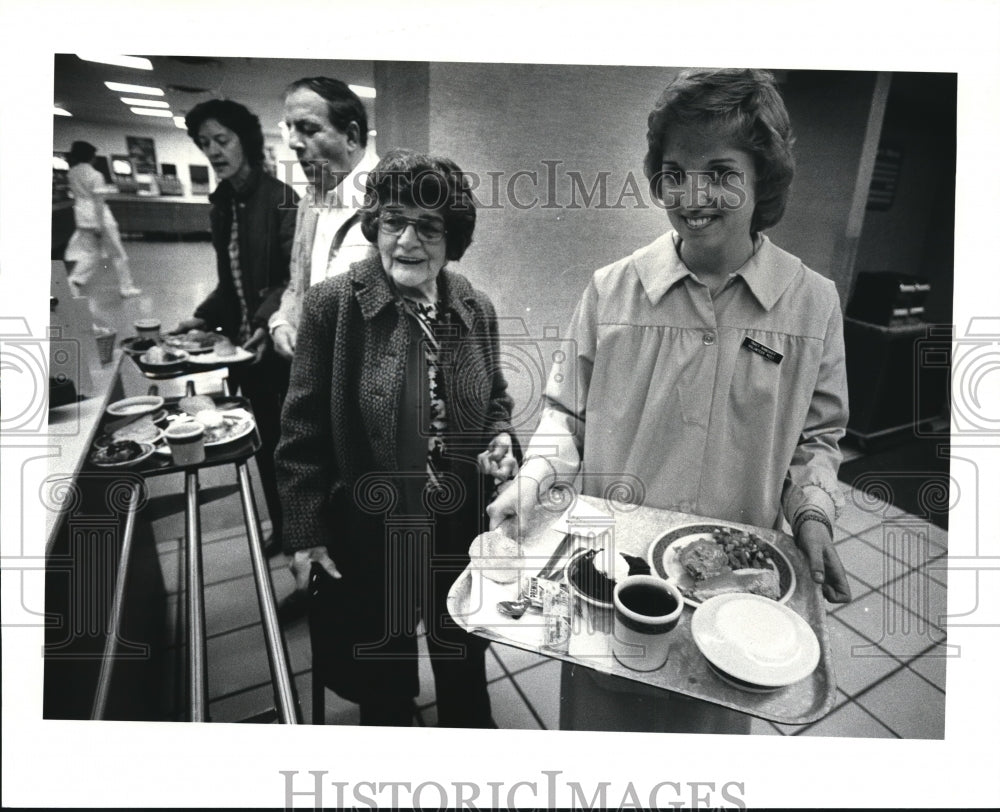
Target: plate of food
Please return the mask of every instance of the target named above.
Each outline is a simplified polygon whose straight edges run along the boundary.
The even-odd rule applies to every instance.
[[[676,583],[689,606],[697,606],[715,595],[734,593],[756,594],[783,604],[794,594],[796,581],[793,567],[785,555],[775,546],[751,532],[723,523],[682,525],[664,533],[651,543],[647,556],[654,573]]]
[[[134,336],[122,340],[121,345],[124,352],[129,355],[135,357],[140,356],[158,344],[156,340],[148,337]]]
[[[189,359],[189,364],[197,366],[210,366],[226,364],[241,364],[252,360],[256,357],[255,353],[233,345],[228,339],[223,339],[208,351],[197,355],[192,355]]]
[[[191,355],[211,352],[222,335],[215,333],[192,328],[185,333],[165,335],[161,340],[164,345],[173,349],[185,351]]]
[[[116,401],[108,405],[105,412],[114,417],[135,417],[155,413],[164,406],[164,398],[160,396],[145,395],[132,397]]]
[[[91,461],[95,466],[112,468],[133,466],[143,461],[153,454],[155,449],[153,444],[146,442],[138,442],[131,440],[120,440],[94,450],[90,457]]]
[[[805,620],[788,607],[762,596],[751,594],[729,593],[710,598],[697,608],[691,619],[691,632],[693,640],[714,671],[723,681],[740,689],[755,692],[771,691],[797,682],[813,672],[820,661],[820,645],[815,633]]]
[[[94,443],[95,447],[100,448],[106,447],[114,443],[128,440],[140,443],[157,444],[163,437],[163,430],[154,423],[154,415],[147,415],[111,431],[106,430],[95,439]]]
[[[206,448],[224,445],[233,442],[249,435],[255,427],[254,419],[249,413],[242,409],[224,413],[213,409],[196,412],[193,419],[205,426],[204,444]]]
[[[155,346],[139,356],[139,361],[149,367],[162,372],[182,366],[186,363],[189,357],[189,353],[183,350],[165,348],[160,346]]]

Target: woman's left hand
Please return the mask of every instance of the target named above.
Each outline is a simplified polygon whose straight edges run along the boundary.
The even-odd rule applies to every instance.
[[[480,470],[483,474],[492,476],[498,484],[504,483],[514,478],[518,471],[518,464],[512,449],[512,440],[508,432],[501,432],[493,438],[485,451],[479,454],[477,458]]]
[[[847,603],[852,599],[845,569],[833,545],[830,531],[823,523],[813,520],[805,520],[801,525],[795,540],[801,551],[805,554],[814,582],[822,585],[822,591],[825,598],[831,603]]]
[[[268,331],[262,327],[258,327],[247,341],[243,345],[243,349],[255,353],[256,357],[255,362],[259,362],[267,345],[268,335]]]

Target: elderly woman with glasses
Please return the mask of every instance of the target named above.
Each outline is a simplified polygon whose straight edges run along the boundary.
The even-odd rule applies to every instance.
[[[452,727],[494,727],[486,685],[484,641],[467,634],[450,620],[445,604],[449,588],[469,562],[467,551],[473,538],[487,527],[484,510],[496,482],[514,476],[518,461],[510,424],[512,404],[500,366],[496,314],[489,299],[445,264],[460,259],[471,242],[477,213],[460,169],[452,161],[401,150],[387,154],[368,176],[362,229],[379,254],[351,266],[348,272],[311,287],[306,296],[276,457],[285,512],[285,543],[300,590],[308,587],[314,678],[360,707],[360,724],[410,726],[418,683],[417,624],[422,620],[436,687],[438,725]]]

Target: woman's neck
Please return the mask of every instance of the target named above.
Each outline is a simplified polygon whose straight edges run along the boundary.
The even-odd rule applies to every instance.
[[[679,248],[680,257],[686,267],[701,281],[712,288],[720,287],[729,276],[745,265],[755,252],[755,240],[748,234],[746,240],[734,245],[727,245],[717,249],[710,248],[704,249],[694,245],[689,241],[683,241]]]
[[[416,302],[426,304],[435,304],[438,300],[438,285],[437,276],[435,278],[415,287],[409,287],[393,283],[399,295],[406,299]]]
[[[228,179],[235,191],[240,192],[247,187],[252,170],[248,163],[243,163],[238,171]]]

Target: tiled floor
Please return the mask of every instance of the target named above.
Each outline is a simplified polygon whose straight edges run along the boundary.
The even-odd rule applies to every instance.
[[[762,735],[940,738],[944,735],[946,655],[950,652],[944,641],[947,533],[912,516],[849,491],[846,510],[836,523],[835,542],[850,576],[854,600],[845,606],[831,606],[828,620],[839,687],[835,709],[821,721],[803,727],[783,726],[755,719],[751,733]],[[214,494],[210,510],[202,510],[208,636],[210,716],[215,721],[267,721],[274,706],[239,505],[230,470],[211,469],[202,475],[201,488]],[[124,301],[118,297],[110,273],[97,278],[90,291],[98,318],[129,336],[133,319],[155,314],[167,328],[188,315],[214,285],[214,261],[209,243],[128,243],[133,272],[145,295]],[[487,653],[490,692],[498,725],[509,728],[550,729],[558,727],[559,663],[515,648],[493,644]],[[179,577],[178,539],[183,533],[180,479],[154,479],[150,512],[169,598],[169,617],[176,620]],[[284,629],[297,689],[307,720],[311,685],[309,642],[304,620]],[[436,716],[429,663],[422,667],[417,724],[434,725]],[[357,707],[326,691],[325,721],[329,724],[356,724]],[[281,556],[271,562],[272,580],[279,600],[294,584]],[[165,702],[181,708],[176,666],[167,678]],[[203,266],[205,273],[178,286],[171,270]],[[183,637],[172,620],[173,654],[181,654]]]

